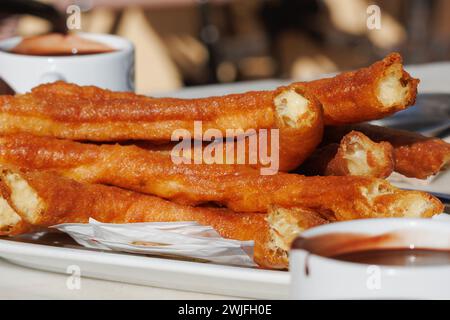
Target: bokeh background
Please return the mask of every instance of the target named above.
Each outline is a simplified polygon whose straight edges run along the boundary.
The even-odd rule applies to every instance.
[[[17,35],[26,36],[45,33],[63,27],[68,15],[66,11],[69,5],[78,5],[81,10],[80,29],[75,31],[118,34],[132,40],[136,47],[136,88],[139,93],[158,93],[175,90],[185,86],[190,86],[274,78],[308,79],[320,75],[364,66],[394,50],[402,53],[407,64],[416,64],[450,60],[450,0],[442,0],[242,0],[45,0],[39,1],[17,0],[2,0],[0,11],[0,39]],[[381,29],[370,30],[367,26],[367,8],[374,3],[381,8]]]

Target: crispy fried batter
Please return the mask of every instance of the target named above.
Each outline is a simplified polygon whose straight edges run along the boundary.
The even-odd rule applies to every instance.
[[[258,129],[279,129],[279,166],[281,171],[287,171],[295,168],[309,156],[321,141],[323,132],[322,109],[319,102],[300,85],[295,88],[281,87],[273,91],[264,91],[197,99],[151,98],[130,93],[113,92],[94,87],[83,87],[61,82],[35,87],[30,94],[11,96],[0,96],[0,133],[13,133],[26,132],[41,136],[47,136],[77,140],[104,141],[136,140],[169,141],[175,132],[188,132],[192,138],[196,138],[194,128],[194,121],[202,121],[202,135],[213,129],[220,132],[225,137],[232,138],[242,136],[249,130],[258,133]],[[229,130],[239,130],[234,133]]]
[[[377,143],[372,141],[362,133],[356,131],[352,131],[344,136],[339,144],[333,143],[325,146],[316,150],[314,154],[299,168],[299,172],[309,175],[325,175],[344,176],[348,175],[357,176],[364,176],[380,178],[386,178],[392,173],[394,166],[393,146],[387,142],[381,142]]]
[[[290,244],[297,235],[305,229],[328,222],[310,210],[298,208],[271,208],[269,214],[257,213],[236,213],[227,209],[183,206],[153,196],[145,195],[113,187],[101,185],[80,183],[48,171],[22,172],[4,168],[1,172],[1,180],[9,189],[9,202],[26,222],[36,227],[47,227],[62,223],[87,223],[90,218],[109,223],[158,222],[195,221],[201,224],[211,226],[223,237],[240,240],[255,240],[255,261],[261,266],[271,268],[287,268],[287,254]],[[0,210],[0,224],[2,215]]]
[[[197,163],[210,164],[214,163],[219,164],[240,164],[247,165],[254,168],[265,168],[269,171],[276,173],[277,171],[286,172],[290,171],[298,167],[303,162],[305,157],[317,146],[317,142],[322,134],[321,129],[300,131],[296,129],[286,128],[280,130],[279,134],[273,138],[270,133],[266,134],[256,134],[243,136],[236,139],[223,139],[219,141],[207,142],[189,141],[188,147],[180,147],[179,142],[163,143],[154,143],[150,141],[129,141],[121,142],[122,145],[136,145],[147,150],[157,151],[167,155],[172,155],[178,157],[184,157],[193,162],[196,158],[201,159]],[[300,149],[309,151],[304,153],[299,153]],[[277,141],[277,136],[279,144],[273,143],[273,140]]]
[[[417,133],[395,129],[366,124],[359,124],[359,125],[327,127],[325,141],[331,142],[335,141],[352,130],[360,131],[376,142],[387,141],[394,147],[394,154],[395,162],[394,171],[398,172],[408,177],[424,179],[439,172],[450,162],[450,144],[438,138],[426,137]]]
[[[269,176],[260,175],[258,170],[237,165],[221,165],[183,164],[175,165],[170,157],[159,152],[153,152],[134,146],[104,145],[100,146],[22,134],[0,136],[0,164],[33,169],[54,169],[65,176],[84,182],[110,184],[187,204],[196,204],[212,202],[226,206],[234,211],[247,212],[266,212],[272,204],[285,207],[296,206],[306,207],[327,215],[336,220],[376,217],[428,217],[442,211],[442,205],[437,199],[423,192],[401,191],[385,181],[373,178],[348,176],[344,177],[308,177],[285,173]]]
[[[251,129],[289,127],[295,127],[312,122],[313,114],[320,109],[314,97],[304,92],[304,86],[295,89],[283,87],[273,91],[258,91],[214,97],[194,99],[162,98],[153,98],[126,92],[114,92],[91,86],[80,86],[59,81],[35,87],[30,93],[13,96],[2,96],[0,109],[3,120],[11,120],[9,124],[3,121],[2,132],[6,133],[18,130],[44,136],[49,136],[79,140],[102,141],[113,141],[133,139],[142,140],[170,141],[173,131],[186,128],[193,135],[194,120],[202,121],[203,132],[211,128],[220,130],[225,137],[226,129]],[[277,107],[275,101],[279,95],[286,92],[293,92],[292,103],[287,104],[287,98],[281,97],[285,105]]]
[[[382,60],[375,63],[369,67],[350,72],[345,72],[331,78],[301,83],[322,103],[324,110],[324,120],[326,125],[350,124],[383,118],[398,111],[402,110],[415,103],[419,80],[413,78],[403,69],[401,56],[397,53],[392,53]]]
[[[173,131],[181,128],[193,133],[194,120],[203,120],[203,131],[213,127],[222,130],[229,129],[270,128],[274,126],[276,119],[273,103],[273,92],[257,92],[241,95],[232,95],[199,99],[154,98],[123,92],[114,92],[91,86],[82,86],[62,82],[40,85],[27,94],[1,97],[1,103],[2,133],[19,131],[32,133],[38,135],[80,140],[103,141],[112,141],[133,139],[170,141]]]

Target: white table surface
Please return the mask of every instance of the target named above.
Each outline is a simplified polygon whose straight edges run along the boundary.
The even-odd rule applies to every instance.
[[[81,278],[81,288],[77,290],[68,290],[66,284],[67,276],[65,275],[30,269],[12,264],[0,258],[0,299],[198,299],[202,300],[209,299],[230,299],[230,297],[150,287],[86,278]],[[407,67],[407,69],[412,75],[421,79],[419,92],[450,92],[450,62]],[[266,80],[268,81],[242,83],[226,85],[218,85],[186,89],[178,92],[174,95],[186,97],[216,95],[227,93],[261,89],[270,89],[279,84],[280,80]]]
[[[72,290],[68,289],[66,283],[68,275],[49,272],[31,269],[13,264],[3,259],[0,259],[0,299],[187,299],[205,300],[212,299],[236,299],[232,297],[184,291],[173,290],[115,282],[82,277],[79,290]]]

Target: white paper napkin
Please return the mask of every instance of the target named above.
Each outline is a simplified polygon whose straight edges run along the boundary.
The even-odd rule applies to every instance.
[[[212,227],[201,225],[195,222],[172,222],[150,223],[107,224],[90,219],[88,223],[70,223],[56,225],[52,227],[68,234],[79,244],[85,247],[97,249],[119,251],[141,254],[164,256],[171,256],[216,263],[252,267],[257,265],[253,262],[253,241],[240,241],[222,238]]]

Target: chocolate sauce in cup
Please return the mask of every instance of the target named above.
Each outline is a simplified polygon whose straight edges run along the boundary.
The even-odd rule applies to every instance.
[[[124,38],[112,35],[102,34],[80,33],[74,35],[63,35],[53,34],[26,39],[18,37],[11,38],[0,41],[0,77],[15,93],[24,93],[41,84],[58,81],[64,81],[81,85],[92,85],[115,91],[134,91],[134,47],[132,43]]]
[[[421,247],[410,246],[404,247],[400,246],[396,247],[396,243],[404,237],[404,233],[400,231],[374,236],[370,236],[362,234],[346,233],[339,233],[322,235],[309,238],[297,238],[292,245],[292,249],[305,249],[311,253],[338,260],[347,262],[360,263],[375,265],[398,266],[417,266],[450,265],[450,249],[421,248]]]
[[[293,242],[290,258],[291,287],[290,296],[294,299],[418,299],[450,298],[450,286],[442,284],[450,280],[450,223],[428,219],[367,219],[330,224],[308,230]]]
[[[375,249],[352,252],[342,254],[331,257],[335,259],[348,262],[361,263],[375,265],[402,266],[429,266],[450,265],[450,250],[427,249],[415,248],[411,249],[407,248],[400,248],[394,249]]]

